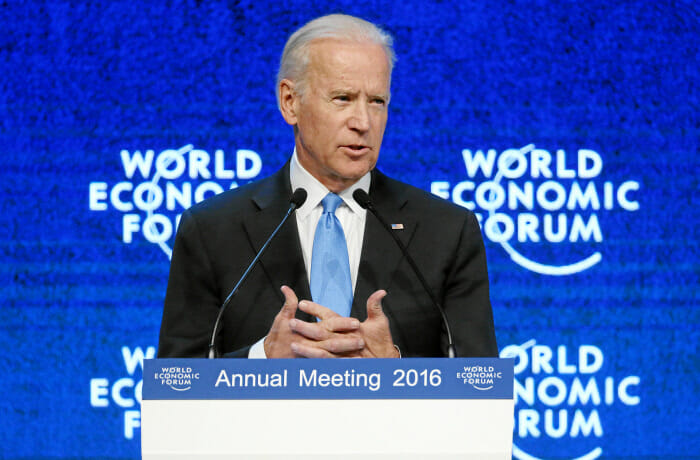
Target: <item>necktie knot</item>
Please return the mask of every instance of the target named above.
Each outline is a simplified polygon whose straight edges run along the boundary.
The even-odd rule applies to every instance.
[[[322,201],[323,209],[323,213],[330,213],[334,214],[336,210],[343,201],[339,196],[333,193],[329,193],[324,197]]]

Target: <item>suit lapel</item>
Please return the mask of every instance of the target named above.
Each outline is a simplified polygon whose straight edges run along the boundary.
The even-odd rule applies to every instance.
[[[390,292],[392,279],[403,257],[400,249],[389,233],[381,225],[377,218],[368,211],[366,221],[360,262],[351,315],[363,321],[366,317],[366,300],[375,290],[384,289]],[[402,189],[396,187],[381,173],[375,170],[373,173],[370,194],[376,209],[389,224],[400,224],[404,228],[390,230],[397,235],[405,246],[410,249],[410,243],[416,229],[417,222],[405,210],[407,199]]]
[[[278,294],[283,303],[284,298],[279,289],[282,285],[290,286],[295,292],[299,299],[310,298],[310,289],[299,240],[296,219],[293,213],[271,243],[259,262],[264,271],[272,289]],[[289,207],[289,198],[291,194],[291,186],[289,182],[289,163],[272,176],[267,185],[251,198],[260,211],[252,215],[244,221],[244,226],[253,249],[257,252],[281,221]],[[311,318],[299,311],[297,316],[303,317],[307,322]]]

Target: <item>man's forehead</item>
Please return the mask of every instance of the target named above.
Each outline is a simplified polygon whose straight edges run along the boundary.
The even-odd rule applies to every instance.
[[[382,46],[372,42],[362,42],[334,39],[318,39],[311,43],[309,51],[309,62],[307,71],[311,79],[319,78],[323,79],[328,78],[341,80],[335,83],[341,86],[345,78],[353,79],[359,77],[363,78],[375,76],[386,81],[386,85],[390,80],[390,70],[388,57]],[[358,76],[357,70],[362,70]],[[373,64],[367,66],[368,62]]]
[[[348,39],[330,38],[320,38],[312,41],[309,45],[309,63],[317,63],[321,64],[328,61],[332,61],[336,58],[341,58],[344,53],[354,53],[363,54],[369,56],[381,52],[388,64],[389,59],[384,48],[379,44],[369,41],[361,41]]]

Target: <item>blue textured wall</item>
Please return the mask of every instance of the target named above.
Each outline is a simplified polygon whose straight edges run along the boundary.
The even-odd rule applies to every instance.
[[[138,402],[133,397],[140,377],[139,354],[155,351],[172,239],[154,244],[164,224],[150,232],[144,223],[153,214],[173,222],[184,206],[128,210],[134,189],[167,191],[205,183],[226,188],[275,171],[292,153],[292,132],[275,109],[274,80],[278,58],[288,34],[311,18],[334,11],[356,14],[385,26],[394,36],[399,60],[394,73],[389,121],[379,167],[391,175],[470,207],[481,215],[485,231],[498,340],[503,353],[516,355],[517,390],[515,458],[700,458],[697,414],[699,386],[698,239],[699,70],[700,9],[694,1],[589,2],[344,1],[329,9],[324,2],[7,2],[0,4],[0,412],[0,458],[139,458]],[[137,151],[143,156],[186,147],[161,157],[167,173],[202,150],[212,159],[208,171],[215,176],[216,150],[236,177],[165,177],[124,168]],[[501,206],[489,213],[489,196],[475,189],[486,182],[512,196],[511,187],[543,191],[533,205]],[[494,159],[533,143],[510,163],[497,164],[490,173],[464,160],[494,148]],[[563,205],[556,200],[591,186],[600,203]],[[546,220],[561,217],[568,227],[565,240],[545,234]],[[577,155],[580,149],[592,151],[589,169],[599,161],[598,171],[578,173]],[[515,232],[509,239],[488,225],[489,217]],[[238,150],[254,151],[242,167],[236,164]],[[570,236],[575,219],[590,231]],[[593,256],[592,266],[565,268]],[[109,196],[116,186],[125,189],[114,199]],[[516,175],[519,161],[528,167]]]

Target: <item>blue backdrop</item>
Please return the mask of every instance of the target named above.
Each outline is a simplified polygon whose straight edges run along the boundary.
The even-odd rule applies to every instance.
[[[0,5],[0,366],[0,457],[5,458],[138,458],[140,449],[139,406],[142,358],[155,353],[174,230],[179,213],[192,202],[276,171],[292,153],[292,133],[277,111],[273,87],[279,56],[288,34],[311,18],[334,11],[356,14],[383,25],[395,38],[398,60],[393,77],[389,120],[379,165],[382,171],[474,210],[480,216],[486,244],[500,353],[516,357],[515,458],[538,458],[700,458],[700,429],[697,422],[700,385],[698,290],[698,177],[700,173],[698,72],[699,6],[693,1],[584,2],[350,1],[329,6],[322,2],[5,2]]]

